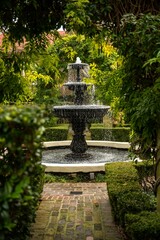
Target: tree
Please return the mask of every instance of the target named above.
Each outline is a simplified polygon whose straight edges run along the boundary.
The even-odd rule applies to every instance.
[[[135,0],[123,0],[119,1],[115,0],[78,0],[74,1],[68,1],[65,11],[66,17],[66,29],[73,29],[82,34],[87,34],[91,36],[98,34],[105,36],[106,33],[113,32],[117,34],[119,32],[121,25],[121,19],[124,14],[131,13],[138,17],[142,13],[147,13],[158,14],[160,9],[160,5],[158,0],[151,0],[153,1],[147,0],[143,1]]]
[[[159,186],[160,178],[160,121],[159,123],[160,115],[160,79],[159,75],[160,71],[160,61],[159,57],[160,51],[159,38],[160,40],[160,16],[154,16],[150,14],[142,15],[138,18],[132,14],[123,17],[121,30],[118,38],[116,44],[119,48],[120,52],[125,57],[123,63],[123,70],[124,74],[122,78],[122,85],[121,98],[126,117],[131,122],[132,134],[131,142],[132,146],[132,151],[139,155],[142,158],[153,158],[156,162],[155,174],[157,182],[155,187],[157,195],[158,204],[157,208],[160,212],[160,184]]]
[[[58,29],[64,22],[64,14],[63,12],[66,6],[67,0],[56,0],[52,1],[48,0],[23,0],[25,1],[17,0],[2,0],[0,8],[0,26],[1,32],[9,34],[9,39],[14,42],[18,40],[20,41],[24,41],[24,37],[28,42],[28,40],[37,38],[41,36],[42,37],[43,33],[47,33],[51,30]]]
[[[0,8],[0,31],[9,34],[9,38],[13,41],[23,41],[25,37],[27,40],[32,39],[41,40],[43,37],[43,33],[47,33],[53,30],[58,29],[62,24],[68,30],[73,29],[80,33],[86,33],[91,36],[101,32],[111,30],[115,32],[119,31],[121,24],[121,18],[124,14],[128,13],[132,13],[137,16],[142,13],[148,13],[157,14],[160,9],[159,0],[147,0],[143,1],[135,0],[124,0],[120,1],[114,0],[74,0],[76,1],[68,0],[26,0],[22,1],[18,0],[2,0]]]
[[[23,72],[28,63],[28,61],[25,52],[14,52],[6,51],[2,50],[4,51],[0,51],[0,99],[0,103],[4,103],[27,102],[31,101],[33,97],[31,89],[30,90],[31,85],[31,81],[26,80],[24,76]]]

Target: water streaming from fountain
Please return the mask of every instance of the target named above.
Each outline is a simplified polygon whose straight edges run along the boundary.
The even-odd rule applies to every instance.
[[[68,71],[73,71],[77,74],[71,75],[74,76],[73,82],[72,79],[63,85],[69,88],[67,89],[74,92],[74,104],[71,105],[55,106],[53,110],[54,110],[54,114],[58,117],[68,119],[69,121],[72,125],[72,129],[74,133],[70,148],[72,152],[71,154],[67,155],[67,157],[72,158],[78,158],[78,159],[86,157],[90,157],[90,154],[87,154],[86,152],[88,148],[85,138],[85,136],[84,132],[88,123],[90,123],[96,120],[99,121],[103,121],[103,117],[107,112],[110,107],[109,106],[97,105],[92,105],[86,104],[85,106],[85,92],[87,91],[88,85],[88,84],[83,81],[83,76],[88,76],[87,72],[89,68],[89,65],[81,62],[80,58],[77,57],[76,61],[77,62],[68,64]]]
[[[89,164],[98,163],[106,163],[124,161],[128,161],[128,154],[126,149],[119,149],[103,147],[89,147],[86,153],[82,156],[78,154],[77,154],[75,158],[70,154],[70,150],[66,147],[61,148],[59,147],[54,147],[56,148],[51,148],[46,151],[43,152],[43,156],[45,163],[54,164],[62,164],[66,163],[66,165],[73,164],[80,164],[91,163]]]

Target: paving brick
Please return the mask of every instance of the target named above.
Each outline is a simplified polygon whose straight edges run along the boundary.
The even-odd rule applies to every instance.
[[[106,183],[49,183],[44,185],[44,187],[39,208],[37,211],[36,222],[32,225],[31,230],[32,236],[29,240],[121,240],[123,239],[118,231],[113,219],[107,189]]]

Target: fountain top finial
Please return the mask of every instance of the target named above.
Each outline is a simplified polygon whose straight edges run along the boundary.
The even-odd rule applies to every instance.
[[[76,59],[76,63],[79,63],[77,64],[81,63],[81,60],[78,56]]]
[[[67,68],[69,69],[67,70],[73,69],[77,69],[75,70],[79,69],[77,70],[84,69],[86,67],[88,67],[88,64],[84,63],[82,63],[80,58],[78,57],[77,56],[76,61],[75,63],[69,63]]]

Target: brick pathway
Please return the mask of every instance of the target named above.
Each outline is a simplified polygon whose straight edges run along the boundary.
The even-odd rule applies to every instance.
[[[111,212],[111,208],[108,196],[107,190],[106,183],[49,183],[44,185],[44,189],[42,195],[42,200],[40,204],[39,208],[37,212],[36,222],[32,226],[31,230],[32,234],[31,240],[118,240],[123,239],[117,229],[114,223]]]

